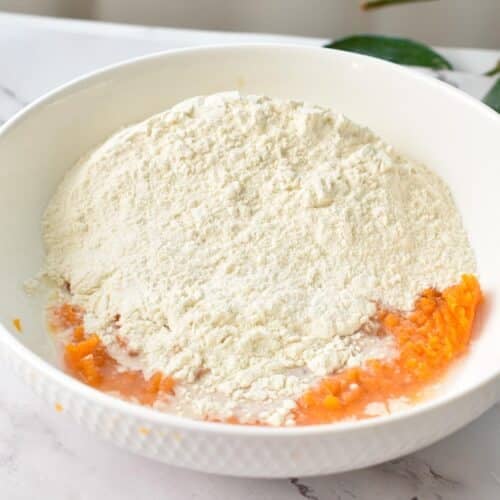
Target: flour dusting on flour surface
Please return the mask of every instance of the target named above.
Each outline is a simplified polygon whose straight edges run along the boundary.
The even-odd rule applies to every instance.
[[[371,321],[378,304],[390,309],[410,310],[420,292],[429,287],[443,289],[458,282],[462,274],[475,272],[474,258],[448,188],[434,172],[403,157],[368,130],[332,111],[298,102],[226,93],[194,98],[117,133],[70,170],[59,187],[44,216],[44,237],[47,253],[45,273],[58,284],[71,283],[71,301],[85,309],[85,330],[94,331],[124,366],[143,369],[147,377],[158,370],[177,379],[176,397],[169,403],[157,403],[162,409],[197,418],[224,419],[235,416],[242,422],[260,421],[273,425],[294,424],[290,413],[296,399],[325,375],[372,358],[389,358],[395,353],[391,338],[374,336]],[[116,317],[119,315],[119,336],[137,356],[122,356],[116,334]]]

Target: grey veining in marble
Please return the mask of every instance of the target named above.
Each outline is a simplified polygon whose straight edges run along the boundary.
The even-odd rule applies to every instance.
[[[325,500],[435,500],[500,499],[500,405],[496,406],[471,425],[433,446],[407,457],[364,470],[317,478],[291,478],[287,480],[262,480],[227,478],[181,470],[132,455],[98,439],[40,400],[19,380],[0,365],[0,500],[63,499],[80,500],[93,499],[126,500],[207,499],[276,500],[294,499]],[[47,90],[90,70],[130,57],[168,48],[208,43],[250,41],[298,41],[319,46],[322,40],[246,35],[138,28],[25,18],[0,14],[0,123],[4,121]],[[470,74],[463,66],[460,73],[442,72],[439,77],[479,98],[488,90],[492,80]],[[476,74],[493,65],[500,54],[480,51],[463,53],[450,51],[448,55],[456,60],[458,65],[473,67]]]

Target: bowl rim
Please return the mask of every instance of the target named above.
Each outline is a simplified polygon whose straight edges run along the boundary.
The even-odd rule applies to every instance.
[[[146,422],[193,431],[238,436],[283,438],[342,433],[366,429],[375,429],[393,423],[404,422],[423,414],[428,414],[472,394],[492,382],[500,383],[500,367],[469,387],[454,390],[452,394],[437,396],[397,413],[372,418],[302,426],[277,427],[236,425],[224,423],[201,421],[159,411],[152,408],[125,401],[92,388],[75,379],[61,369],[54,366],[33,352],[27,347],[0,322],[0,342],[25,363],[66,390],[77,394],[89,401],[93,401],[108,409],[140,419]],[[164,50],[124,60],[78,76],[46,93],[36,99],[9,119],[0,128],[0,138],[6,135],[33,112],[89,84],[121,70],[135,65],[198,53],[256,50],[269,51],[301,51],[305,53],[330,53],[332,57],[343,58],[366,65],[379,66],[400,75],[404,78],[411,79],[454,96],[465,105],[471,107],[498,126],[500,134],[500,115],[483,103],[460,90],[441,81],[405,67],[383,60],[360,54],[297,44],[269,43],[237,43],[233,44],[216,44]]]

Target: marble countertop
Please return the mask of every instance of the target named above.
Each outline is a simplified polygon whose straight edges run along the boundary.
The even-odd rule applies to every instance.
[[[80,500],[105,498],[109,500],[211,499],[276,500],[305,498],[311,500],[346,500],[361,499],[407,500],[448,499],[459,500],[500,498],[500,404],[494,407],[475,422],[441,442],[410,456],[364,470],[316,478],[291,478],[287,480],[254,480],[205,475],[171,467],[130,454],[98,439],[40,400],[16,377],[0,366],[0,500],[63,499]],[[136,27],[13,15],[0,13],[0,124],[32,100],[54,87],[93,69],[128,58],[165,49],[205,44],[274,41],[321,45],[325,40],[295,37]],[[459,71],[433,74],[481,99],[492,84],[492,80],[478,75],[495,65],[500,56],[500,51],[441,49]]]

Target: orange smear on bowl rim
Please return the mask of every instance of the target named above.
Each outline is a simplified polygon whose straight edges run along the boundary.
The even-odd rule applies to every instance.
[[[20,318],[14,318],[12,321],[12,323],[17,332],[21,333],[22,331],[22,324]]]

